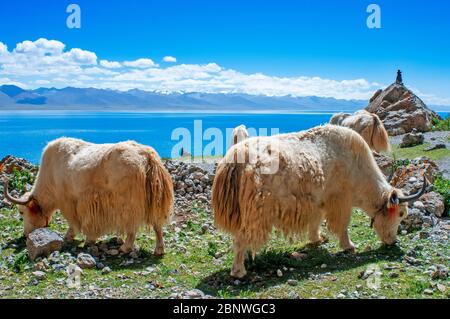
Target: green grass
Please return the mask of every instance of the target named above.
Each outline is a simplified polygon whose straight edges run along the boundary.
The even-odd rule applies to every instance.
[[[446,208],[446,212],[445,215],[447,216],[449,215],[450,205],[450,180],[446,179],[442,175],[437,175],[433,184],[434,190],[443,196]]]
[[[435,119],[433,119],[433,125],[432,130],[435,131],[450,131],[450,116],[449,116],[446,118],[441,120]]]
[[[407,148],[401,148],[397,145],[392,145],[392,153],[394,158],[405,159],[413,159],[419,157],[425,156],[433,160],[441,160],[445,158],[450,157],[450,150],[446,149],[438,149],[430,151],[423,151],[432,144],[426,143],[425,144]]]
[[[32,274],[35,264],[26,258],[25,243],[22,235],[22,224],[16,211],[1,210],[0,228],[0,298],[66,298],[79,297],[100,298],[107,297],[130,298],[168,297],[175,291],[184,291],[196,288],[216,297],[227,298],[292,298],[297,296],[303,298],[334,298],[341,293],[348,298],[370,298],[383,296],[389,298],[448,298],[447,294],[434,288],[432,296],[423,294],[425,289],[430,289],[438,283],[449,285],[441,280],[433,282],[425,271],[431,265],[448,263],[450,248],[447,242],[431,242],[426,239],[415,239],[417,232],[400,236],[398,247],[382,247],[374,232],[369,226],[369,219],[361,212],[355,210],[349,230],[352,239],[358,247],[356,255],[341,253],[336,240],[328,234],[329,242],[319,247],[310,247],[303,239],[287,240],[275,230],[270,241],[253,260],[246,263],[248,277],[238,282],[229,276],[233,256],[231,251],[232,239],[214,229],[205,231],[203,226],[212,224],[212,216],[200,204],[194,203],[191,215],[183,224],[169,226],[165,229],[166,255],[160,259],[152,255],[155,242],[154,233],[142,230],[136,242],[141,247],[140,256],[133,264],[124,263],[131,258],[127,256],[108,257],[102,262],[113,270],[105,275],[98,270],[84,270],[80,289],[69,289],[65,283],[65,271],[48,270],[46,278],[36,283]],[[379,267],[380,273],[380,289],[372,289],[359,275],[369,267]],[[418,258],[423,262],[423,266],[408,267],[403,260],[404,253],[411,250],[418,251]],[[63,233],[68,227],[58,214],[50,226],[55,230]],[[81,243],[65,248],[65,252],[69,252],[74,256],[85,249]],[[308,259],[300,261],[289,258],[293,251],[302,251],[308,255]],[[287,285],[290,278],[298,281],[296,286]],[[278,268],[283,272],[282,278],[276,275]],[[111,242],[112,238],[108,237],[104,241]],[[395,271],[397,278],[390,278]]]

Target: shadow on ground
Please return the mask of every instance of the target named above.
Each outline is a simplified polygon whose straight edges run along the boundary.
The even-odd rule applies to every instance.
[[[301,261],[291,258],[289,253],[266,251],[261,253],[253,262],[247,261],[246,266],[248,274],[245,278],[241,279],[238,286],[234,285],[235,278],[231,278],[229,268],[218,271],[205,278],[195,287],[213,296],[219,296],[221,292],[226,290],[231,297],[237,296],[243,291],[257,292],[277,285],[286,283],[288,279],[296,279],[300,285],[302,281],[307,280],[312,276],[327,273],[335,273],[352,269],[369,264],[381,261],[397,261],[402,258],[404,252],[397,246],[390,247],[382,246],[375,250],[354,254],[341,252],[336,254],[329,253],[329,251],[320,247],[308,247],[300,251],[308,253],[308,258]],[[283,267],[294,268],[294,271],[285,273],[283,277],[278,277],[276,273],[277,269],[282,269]],[[326,270],[321,268],[321,264],[327,264]],[[233,285],[233,290],[226,289]]]

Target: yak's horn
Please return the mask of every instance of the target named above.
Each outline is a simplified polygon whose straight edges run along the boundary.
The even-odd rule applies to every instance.
[[[414,201],[422,196],[426,191],[428,187],[428,184],[426,179],[424,175],[424,177],[423,186],[421,190],[415,194],[408,196],[403,197],[399,197],[399,202],[402,203],[406,202],[410,202]]]
[[[5,179],[3,182],[4,193],[4,197],[10,202],[17,205],[22,205],[24,206],[28,204],[31,200],[31,198],[30,197],[26,199],[17,199],[13,197],[9,194],[8,187],[8,181]]]

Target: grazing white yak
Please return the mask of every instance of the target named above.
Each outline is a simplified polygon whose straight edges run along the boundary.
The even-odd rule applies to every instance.
[[[241,125],[233,129],[232,136],[232,145],[234,145],[244,140],[249,138],[249,134],[245,125]]]
[[[216,225],[234,236],[235,257],[231,275],[239,278],[246,275],[244,264],[246,250],[257,251],[268,239],[274,226],[286,234],[308,234],[311,243],[321,243],[320,228],[322,221],[326,219],[328,229],[338,236],[342,249],[354,251],[355,247],[349,237],[347,230],[353,206],[362,209],[372,218],[374,227],[382,242],[392,245],[396,240],[398,227],[401,221],[407,214],[407,203],[419,197],[425,189],[426,181],[421,193],[407,197],[388,183],[376,163],[369,147],[362,137],[351,129],[331,125],[327,125],[302,132],[266,137],[257,137],[246,140],[232,147],[218,165],[212,191],[212,207],[214,211]],[[236,158],[243,158],[246,162],[236,162]]]
[[[344,126],[352,129],[360,134],[368,144],[370,148],[377,152],[388,151],[390,150],[390,146],[388,134],[382,122],[376,114],[370,113],[364,110],[355,112],[352,116],[351,114],[340,113],[336,114],[331,118],[330,123],[335,125]]]
[[[8,181],[4,182],[5,198],[18,206],[19,210],[23,215],[25,236],[35,229],[48,226],[55,211],[59,209],[70,225],[65,238],[68,241],[72,241],[75,235],[80,232],[86,235],[87,244],[93,244],[98,237],[112,232],[127,236],[125,243],[121,246],[121,251],[128,252],[133,249],[136,234],[140,226],[146,225],[154,227],[157,237],[155,253],[159,255],[164,253],[164,245],[162,227],[168,220],[172,212],[173,200],[173,190],[171,177],[153,148],[131,141],[114,144],[92,144],[78,139],[62,138],[49,143],[43,153],[40,168],[31,192],[18,199],[12,197],[8,192]]]

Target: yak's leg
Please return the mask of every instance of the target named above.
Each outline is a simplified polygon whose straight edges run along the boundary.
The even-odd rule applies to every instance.
[[[327,220],[327,225],[328,229],[338,236],[340,243],[341,248],[345,251],[355,252],[355,246],[351,241],[348,234],[348,227],[350,222],[351,216],[352,211],[351,202],[347,197],[340,195],[336,195],[328,199],[329,206],[327,208],[327,212],[326,216]]]
[[[97,238],[93,236],[87,235],[86,237],[85,246],[95,246],[97,239]]]
[[[69,228],[65,235],[64,240],[65,242],[70,244],[73,243],[74,239],[76,235],[76,232],[74,228],[75,227],[69,226]]]
[[[163,232],[161,226],[158,226],[154,225],[153,228],[156,234],[156,245],[155,249],[154,254],[158,256],[161,256],[165,254],[164,241],[163,236]]]
[[[243,243],[241,239],[237,238],[235,238],[234,243],[234,250],[235,254],[234,261],[231,272],[231,276],[236,278],[240,278],[244,277],[247,273],[244,265],[246,252],[247,248]]]
[[[136,236],[136,233],[127,233],[127,237],[124,244],[120,247],[120,251],[124,253],[128,253],[132,251],[134,248],[134,244]]]
[[[354,253],[356,249],[355,246],[349,237],[347,228],[340,234],[339,235],[339,239],[341,248],[345,251],[348,251]]]
[[[311,244],[315,246],[318,246],[323,243],[323,239],[320,233],[320,227],[322,220],[321,216],[320,215],[317,217],[313,219],[315,220],[311,220],[308,226],[308,235],[310,243]]]

